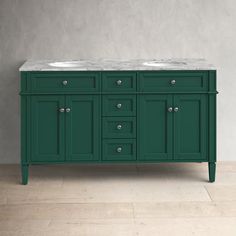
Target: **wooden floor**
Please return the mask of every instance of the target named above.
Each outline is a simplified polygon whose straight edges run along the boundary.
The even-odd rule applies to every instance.
[[[30,168],[30,177],[28,186],[20,186],[20,173],[18,165],[0,165],[0,236],[42,236],[69,236],[73,235],[80,236],[171,236],[177,235],[186,236],[192,235],[197,236],[236,236],[236,162],[226,162],[217,164],[217,175],[215,183],[208,183],[207,163],[191,164],[169,164],[143,165],[137,166],[133,165],[103,166],[80,165],[74,166],[34,166]]]

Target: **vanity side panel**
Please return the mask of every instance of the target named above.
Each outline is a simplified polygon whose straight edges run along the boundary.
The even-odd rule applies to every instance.
[[[209,110],[208,109],[209,115],[209,121],[208,119],[209,125],[209,162],[216,162],[216,154],[217,156],[216,148],[216,144],[217,140],[216,131],[217,130],[216,123],[217,117],[216,119],[217,114],[216,97],[217,93],[215,93],[217,88],[217,84],[216,77],[217,79],[216,71],[214,70],[210,71],[209,72],[209,92],[213,92],[211,93],[209,93],[209,100],[208,104]]]
[[[22,96],[21,93],[27,90],[27,72],[21,72],[20,75],[20,95],[21,95],[20,100],[21,117],[20,124],[20,128],[21,146],[21,164],[27,164],[27,124],[27,96]]]
[[[31,96],[26,95],[29,90],[29,88],[30,72],[27,72],[23,71],[25,72],[20,72],[20,122],[20,134],[21,142],[20,140],[21,149],[20,153],[21,157],[22,175],[22,184],[26,184],[28,180],[28,170],[30,151],[30,102]]]

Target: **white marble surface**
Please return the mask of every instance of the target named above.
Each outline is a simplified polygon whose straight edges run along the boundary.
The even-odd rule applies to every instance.
[[[116,71],[139,70],[149,70],[153,71],[158,70],[215,70],[216,68],[203,59],[188,59],[147,59],[123,60],[107,59],[85,60],[28,60],[20,67],[19,71]],[[71,67],[65,66],[67,67],[58,67],[50,65],[56,62],[62,63],[64,62],[78,64]],[[158,66],[145,65],[146,62],[154,63],[157,62],[159,63]]]

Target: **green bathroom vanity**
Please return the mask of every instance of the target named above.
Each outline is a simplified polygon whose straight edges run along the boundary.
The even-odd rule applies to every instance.
[[[81,163],[135,163],[184,162],[208,162],[210,183],[215,181],[216,146],[216,69],[201,59],[161,60],[156,61],[134,60],[129,61],[103,60],[59,62],[45,61],[28,61],[20,68],[21,74],[21,151],[22,183],[27,185],[29,165],[38,164]]]

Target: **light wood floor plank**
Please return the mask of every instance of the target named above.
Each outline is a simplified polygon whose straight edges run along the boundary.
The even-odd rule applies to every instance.
[[[30,167],[29,185],[24,186],[20,184],[20,170],[19,165],[0,165],[0,236],[94,236],[144,236],[148,235],[175,236],[186,236],[193,235],[198,236],[221,235],[236,236],[236,162],[219,162],[217,166],[217,177],[215,183],[209,183],[206,163],[193,163],[146,165],[116,165],[98,166],[94,165],[42,166],[36,166]]]

